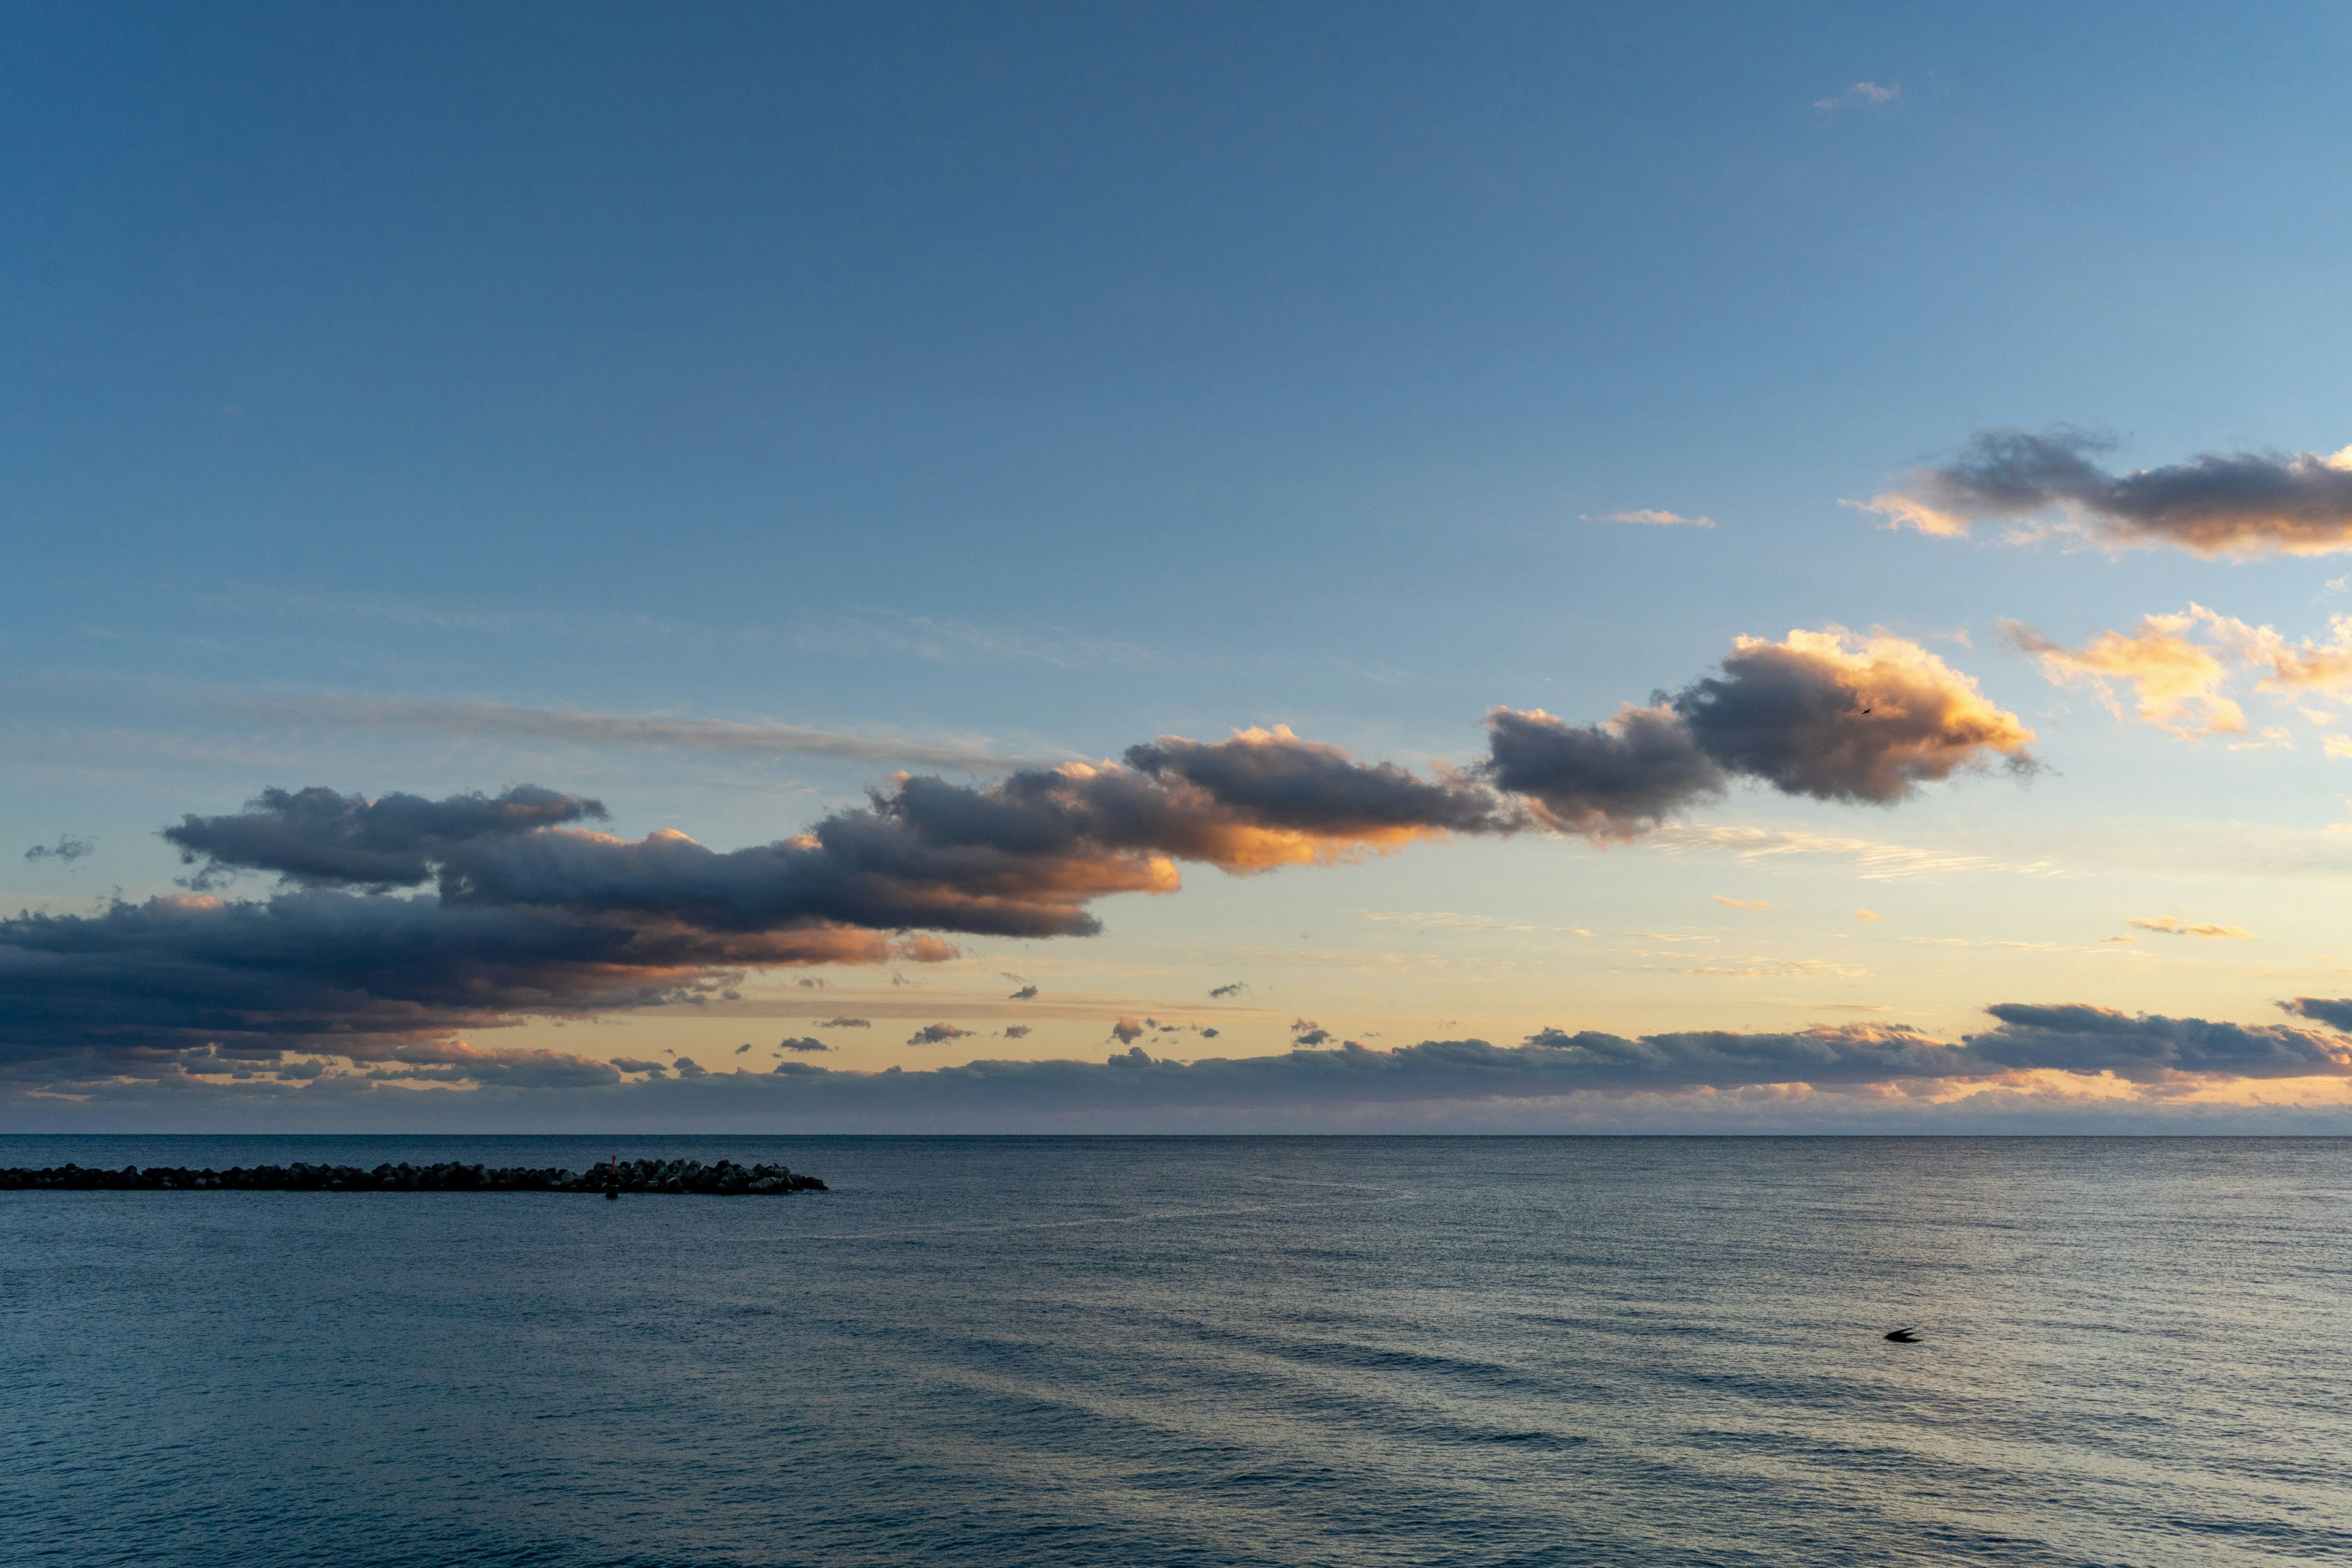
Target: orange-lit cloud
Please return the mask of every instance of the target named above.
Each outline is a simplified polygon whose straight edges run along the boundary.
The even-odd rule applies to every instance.
[[[2121,682],[2134,689],[2137,717],[2186,739],[2209,734],[2242,734],[2249,731],[2242,709],[2221,693],[2232,672],[2212,650],[2183,635],[2199,621],[2194,607],[2189,615],[2147,616],[2132,635],[2105,630],[2082,649],[2069,649],[2021,623],[2004,623],[2003,630],[2016,647],[2036,657],[2048,679],[2058,684],[2085,683],[2119,717],[2122,710],[2113,688]]]
[[[2002,630],[2012,647],[2036,657],[2047,677],[2058,684],[2085,683],[2120,717],[2114,689],[2118,682],[2133,688],[2137,717],[2187,740],[2215,734],[2241,736],[2231,749],[2293,744],[2290,731],[2275,727],[2253,732],[2238,703],[2224,693],[2226,686],[2241,674],[2256,673],[2253,689],[2294,705],[2307,721],[2322,725],[2336,721],[2334,713],[2299,704],[2305,695],[2352,696],[2352,616],[2332,616],[2329,637],[2290,640],[2269,625],[2254,625],[2193,603],[2179,613],[2146,616],[2131,634],[2103,630],[2081,649],[2069,649],[2027,626],[2004,622]],[[2345,743],[2323,737],[2323,748],[2331,755],[2347,754]]]

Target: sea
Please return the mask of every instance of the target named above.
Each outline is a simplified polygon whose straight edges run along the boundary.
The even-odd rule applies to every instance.
[[[826,1180],[830,1193],[742,1199],[536,1194],[0,1193],[0,1563],[15,1565],[821,1565],[2248,1564],[2352,1563],[2352,1141],[2318,1139],[230,1137],[0,1137],[0,1165],[474,1163],[582,1168],[614,1156],[780,1162]]]

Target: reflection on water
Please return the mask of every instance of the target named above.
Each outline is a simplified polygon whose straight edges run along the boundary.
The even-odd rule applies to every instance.
[[[1180,1140],[0,1138],[0,1164],[431,1160],[582,1167],[610,1155],[778,1160],[831,1182],[832,1194],[753,1201],[515,1194],[85,1194],[0,1195],[0,1560],[14,1563],[2277,1563],[2352,1558],[2352,1333],[2340,1314],[2352,1147],[2328,1140]]]

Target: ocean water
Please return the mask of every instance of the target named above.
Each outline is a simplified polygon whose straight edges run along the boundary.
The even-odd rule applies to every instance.
[[[525,1194],[0,1194],[0,1561],[11,1564],[1400,1564],[2261,1563],[2352,1562],[2352,1142],[2274,1140],[0,1138],[0,1164],[463,1160],[581,1167],[609,1155],[780,1160],[831,1182],[831,1194],[740,1200]]]

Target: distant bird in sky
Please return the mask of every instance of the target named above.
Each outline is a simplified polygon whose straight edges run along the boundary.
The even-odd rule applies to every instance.
[[[1907,1344],[1919,1342],[1914,1329],[1903,1328],[1886,1333],[1884,1338],[1890,1342]]]

